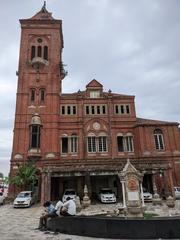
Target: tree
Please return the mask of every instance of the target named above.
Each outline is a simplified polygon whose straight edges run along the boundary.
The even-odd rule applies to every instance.
[[[4,185],[8,185],[9,181],[9,177],[4,177],[3,179],[3,183]]]
[[[3,179],[3,173],[0,172],[0,179]]]
[[[29,163],[24,165],[19,166],[18,170],[17,171],[16,176],[10,179],[10,183],[11,183],[19,187],[23,188],[27,190],[32,190],[32,189],[34,186],[35,182],[37,179],[37,170],[35,166]]]

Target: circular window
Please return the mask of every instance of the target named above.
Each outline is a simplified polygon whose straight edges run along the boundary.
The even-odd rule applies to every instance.
[[[40,38],[38,38],[37,41],[38,43],[42,43],[43,40]]]

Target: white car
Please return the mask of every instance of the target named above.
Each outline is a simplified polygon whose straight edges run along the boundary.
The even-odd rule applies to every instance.
[[[150,194],[147,190],[143,190],[143,193],[144,201],[147,202],[149,201],[150,203],[152,201],[152,197],[153,197],[151,193]]]
[[[114,192],[109,188],[103,188],[101,189],[100,190],[100,191],[98,195],[99,200],[103,203],[115,203],[116,201],[116,197]]]
[[[32,191],[23,191],[19,193],[15,199],[13,203],[13,207],[15,208],[22,207],[30,207],[33,203],[34,205],[35,200],[34,195]]]
[[[4,197],[3,193],[0,192],[0,205],[3,205],[5,202],[5,195]]]
[[[69,197],[75,201],[77,196],[76,191],[73,189],[66,189],[64,192],[62,199],[63,204],[65,202],[66,202],[67,197]]]
[[[180,199],[180,187],[174,187],[175,194],[175,198],[178,199]]]

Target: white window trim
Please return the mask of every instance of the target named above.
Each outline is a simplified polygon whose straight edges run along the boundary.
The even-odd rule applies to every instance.
[[[76,116],[77,114],[77,105],[75,104],[63,104],[65,105],[61,105],[60,108],[60,114],[63,116]],[[76,109],[76,114],[73,114],[73,109],[74,105]],[[65,109],[65,114],[62,114],[62,110],[63,106]],[[68,107],[70,107],[70,114],[68,114]]]
[[[118,133],[116,137],[116,141],[117,141],[117,137],[123,137],[123,150],[125,151],[119,152],[118,149],[117,150],[117,152],[121,154],[125,152],[129,153],[133,153],[134,151],[134,137],[132,133],[125,133],[127,134]],[[128,149],[128,146],[132,146],[130,148],[132,147],[132,149]],[[117,144],[117,148],[118,148],[118,142]]]
[[[128,104],[114,104],[114,114],[117,115],[129,115],[127,116],[131,115],[131,110],[130,106],[132,105]],[[124,113],[122,113],[121,108],[122,105],[124,109]],[[127,109],[126,106],[129,106],[129,113],[127,113]],[[118,113],[116,113],[116,106],[118,106]]]
[[[164,138],[163,133],[154,133],[155,150],[156,149],[158,151],[164,151],[165,149]],[[162,141],[162,145],[163,145],[161,149],[160,139],[160,137]],[[155,137],[157,138],[158,146],[156,146],[156,142]]]

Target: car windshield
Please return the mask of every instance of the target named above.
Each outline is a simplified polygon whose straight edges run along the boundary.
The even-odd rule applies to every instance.
[[[107,194],[112,194],[113,193],[111,189],[101,189],[100,193]]]
[[[180,187],[176,187],[175,190],[176,191],[180,192]]]
[[[29,193],[20,193],[20,195],[19,193],[17,197],[20,198],[30,197],[32,195]]]
[[[75,191],[73,190],[68,190],[70,191],[66,191],[65,194],[66,195],[75,195]]]

